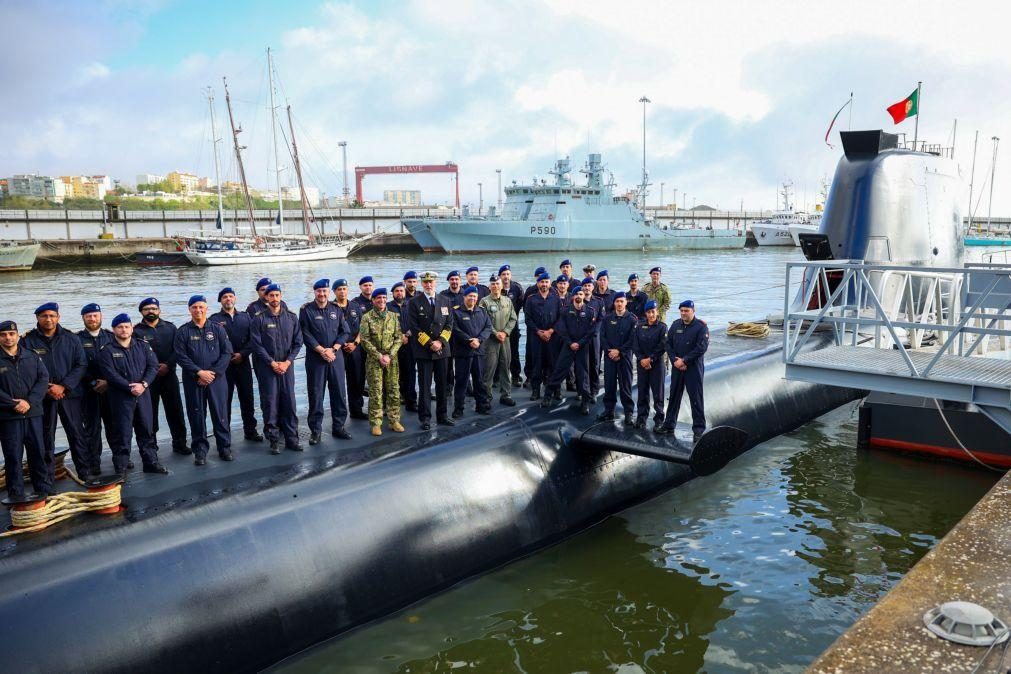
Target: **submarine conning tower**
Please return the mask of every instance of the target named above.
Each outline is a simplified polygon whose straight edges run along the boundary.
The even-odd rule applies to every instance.
[[[836,168],[819,233],[801,235],[803,251],[808,260],[862,260],[870,262],[946,267],[961,267],[963,262],[962,201],[964,197],[964,186],[957,165],[946,148],[930,147],[929,152],[900,148],[898,136],[879,130],[841,131],[844,154]]]

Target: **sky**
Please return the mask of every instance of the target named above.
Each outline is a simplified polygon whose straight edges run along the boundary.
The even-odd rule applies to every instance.
[[[0,71],[0,107],[3,111],[0,174],[107,174],[133,185],[136,174],[183,170],[214,177],[207,86],[212,88],[224,180],[237,178],[221,78],[227,76],[250,184],[267,189],[274,181],[265,49],[272,47],[278,79],[278,106],[291,105],[307,183],[334,197],[343,188],[338,141],[348,141],[348,166],[458,163],[462,200],[477,205],[480,182],[486,207],[495,201],[497,168],[505,184],[547,177],[556,156],[570,156],[578,169],[589,152],[599,152],[622,191],[640,181],[643,153],[643,95],[652,101],[646,105],[646,161],[650,176],[650,205],[673,201],[732,209],[772,209],[781,183],[792,182],[797,207],[812,209],[841,154],[837,135],[823,142],[830,119],[853,91],[852,115],[844,111],[835,128],[878,128],[913,135],[913,118],[895,126],[884,109],[909,95],[922,80],[919,138],[943,145],[955,144],[955,157],[968,185],[976,131],[979,135],[974,184],[977,213],[986,213],[994,136],[1011,140],[1011,52],[1006,45],[1007,7],[997,2],[861,2],[836,3],[525,1],[321,2],[317,0],[222,2],[100,0],[87,3],[0,0],[6,60]],[[434,173],[426,176],[375,176],[365,179],[365,198],[380,199],[383,189],[420,189],[426,203],[452,200],[452,177]],[[1011,215],[1011,166],[1006,149],[998,149],[993,214]],[[281,137],[282,185],[295,183]]]

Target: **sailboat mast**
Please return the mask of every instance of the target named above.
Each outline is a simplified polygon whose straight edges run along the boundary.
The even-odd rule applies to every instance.
[[[277,127],[278,125],[276,112],[277,108],[275,102],[275,91],[273,75],[274,71],[271,50],[268,46],[267,51],[270,94],[273,146],[274,152],[278,206],[278,214],[277,223],[280,228],[280,234],[284,234],[283,223],[283,205],[280,181],[281,168],[279,162],[279,156],[277,138]]]
[[[255,218],[253,204],[249,191],[241,155],[241,151],[243,147],[239,145],[238,134],[241,133],[241,128],[236,127],[234,120],[226,78],[222,77],[225,93],[226,102],[233,139],[234,150],[236,157],[240,180],[247,209],[251,232],[255,238],[256,234]]]
[[[974,213],[973,202],[974,177],[976,161],[979,132],[977,129],[975,133],[973,155],[971,169],[971,173],[969,191],[969,203],[968,205],[969,217],[967,230],[971,231]]]
[[[308,236],[310,233],[309,204],[303,182],[295,135],[292,121],[291,106],[287,105],[287,115],[291,140],[293,164],[300,192],[304,233]]]
[[[212,131],[212,146],[214,161],[216,186],[217,190],[218,202],[216,228],[223,229],[223,208],[222,189],[220,177],[220,166],[218,150],[218,143],[222,141],[218,136],[216,130],[213,89],[208,85],[207,91]]]
[[[993,188],[995,176],[996,159],[999,140],[999,138],[995,136],[992,137],[993,145],[993,151],[991,171],[989,197],[987,221],[987,232],[989,232],[991,225],[992,203]]]

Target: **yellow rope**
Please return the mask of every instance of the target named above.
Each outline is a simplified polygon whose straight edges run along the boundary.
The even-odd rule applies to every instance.
[[[755,338],[763,338],[768,337],[771,331],[769,325],[764,323],[744,322],[730,322],[727,331],[727,336],[733,336]]]
[[[41,530],[83,512],[96,511],[119,506],[121,502],[121,484],[116,484],[110,489],[98,492],[69,492],[52,495],[47,500],[44,507],[34,510],[10,510],[12,525],[16,528],[0,533],[0,537],[4,537]]]

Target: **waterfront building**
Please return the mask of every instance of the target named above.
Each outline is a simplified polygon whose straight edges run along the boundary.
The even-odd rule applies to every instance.
[[[421,194],[419,190],[384,190],[383,195],[383,202],[386,204],[401,206],[421,206]]]
[[[172,171],[165,177],[173,191],[186,193],[197,190],[199,186],[199,179],[195,174],[177,171]]]
[[[166,180],[166,176],[151,174],[136,174],[136,185],[149,184],[155,184],[160,183]]]
[[[21,196],[51,200],[60,204],[66,196],[73,196],[67,192],[65,184],[59,179],[55,179],[49,176],[42,176],[35,174],[18,174],[7,179],[7,187],[4,195],[15,196]]]
[[[320,203],[320,193],[318,188],[307,186],[304,187],[309,207],[318,207]],[[282,198],[286,201],[301,201],[301,196],[298,187],[281,187]]]

